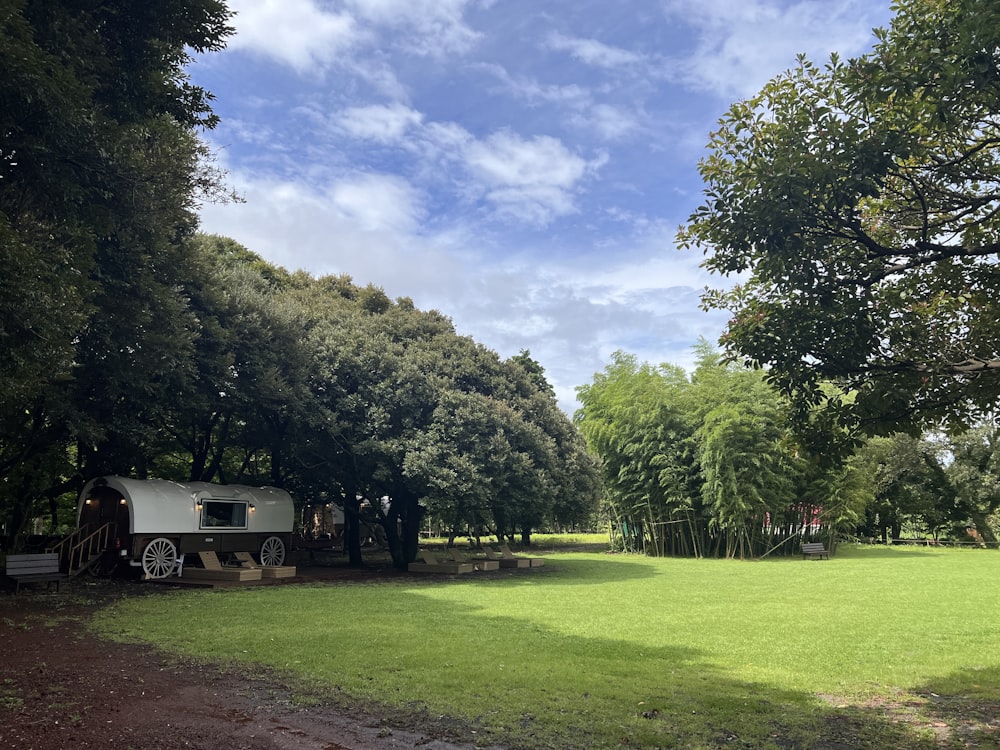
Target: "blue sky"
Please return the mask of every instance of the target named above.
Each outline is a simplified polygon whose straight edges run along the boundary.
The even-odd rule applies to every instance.
[[[190,70],[193,81],[213,91],[222,124],[206,137],[245,203],[202,206],[202,230],[232,237],[275,264],[316,274],[343,273],[451,317],[458,331],[509,357],[526,348],[544,367],[565,410],[575,409],[575,387],[590,381],[619,349],[645,360],[689,367],[698,338],[718,339],[726,315],[699,310],[701,289],[729,283],[700,270],[701,255],[676,250],[675,230],[702,201],[697,165],[714,124],[732,102],[756,92],[768,79],[791,66],[800,51],[821,62],[834,50],[851,57],[870,48],[872,27],[889,23],[889,0],[337,0],[230,0],[237,31],[225,52],[200,58]]]

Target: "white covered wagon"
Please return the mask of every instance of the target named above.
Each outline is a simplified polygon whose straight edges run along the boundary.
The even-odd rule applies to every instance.
[[[109,528],[107,553],[138,567],[150,578],[162,578],[171,574],[186,554],[211,551],[219,554],[246,552],[256,555],[263,566],[282,566],[289,548],[294,520],[293,501],[287,492],[278,488],[235,485],[218,485],[201,482],[180,483],[166,480],[138,480],[107,475],[90,481],[80,495],[78,509],[78,528]]]

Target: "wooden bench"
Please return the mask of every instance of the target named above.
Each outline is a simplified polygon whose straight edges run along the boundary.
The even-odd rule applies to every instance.
[[[487,559],[493,561],[497,561],[501,568],[528,568],[532,565],[530,559],[526,558],[518,557],[511,555],[509,557],[498,553],[492,548],[488,546],[484,548]]]
[[[407,568],[409,572],[424,573],[438,573],[457,574],[470,573],[474,571],[474,567],[472,563],[449,562],[442,562],[435,553],[429,550],[421,550],[417,555],[418,562],[408,564]]]
[[[447,551],[448,560],[455,563],[465,563],[474,565],[474,571],[490,571],[497,570],[501,567],[499,560],[494,560],[475,558],[471,558],[455,548],[452,548]]]
[[[540,567],[544,565],[545,561],[543,558],[533,557],[526,558],[521,556],[514,555],[511,551],[506,543],[503,543],[500,548],[503,560],[511,561],[512,560],[528,560],[528,567]]]
[[[801,548],[803,559],[822,559],[824,558],[829,559],[829,554],[825,549],[822,543],[817,542],[815,543],[802,543]]]
[[[15,593],[19,593],[20,587],[23,583],[39,583],[46,582],[50,588],[52,582],[57,584],[57,592],[62,581],[68,580],[68,576],[60,572],[60,561],[58,552],[46,553],[8,555],[6,559],[6,575],[15,581]]]

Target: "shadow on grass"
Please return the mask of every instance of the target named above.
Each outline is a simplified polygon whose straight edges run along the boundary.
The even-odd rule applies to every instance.
[[[506,585],[581,585],[590,586],[610,583],[653,578],[663,574],[654,564],[643,562],[642,558],[633,561],[620,558],[583,554],[572,558],[558,557],[546,557],[544,566],[537,568],[513,569],[502,569],[494,574],[483,576],[483,581],[492,581],[501,582]],[[472,580],[465,576],[462,580]]]
[[[902,694],[863,702],[735,679],[715,661],[720,655],[670,644],[670,632],[657,633],[660,646],[604,637],[601,632],[568,634],[532,620],[477,609],[475,604],[428,600],[422,587],[410,588],[394,590],[378,619],[355,627],[350,616],[337,619],[337,638],[351,649],[317,649],[314,660],[293,674],[287,672],[290,654],[301,645],[303,628],[311,627],[299,609],[290,612],[287,626],[276,622],[244,632],[238,642],[222,639],[231,652],[212,650],[211,660],[245,661],[247,649],[299,694],[371,716],[388,725],[415,727],[465,742],[503,746],[512,750],[623,748],[725,748],[797,750],[939,750],[943,748],[999,747],[996,717],[1000,711],[1000,669],[993,667],[964,671],[933,679]],[[561,574],[557,565],[502,578],[485,578],[474,585],[578,582],[582,578],[607,584],[624,576],[649,577],[656,569],[636,561],[575,558]],[[182,627],[192,643],[202,643],[218,626],[214,596],[202,598],[198,613],[190,609]],[[246,617],[253,617],[265,592],[244,590]],[[581,566],[607,566],[605,575],[581,576]],[[359,590],[352,593],[352,607],[367,601]],[[375,624],[381,637],[368,631]],[[328,650],[336,657],[324,663]]]
[[[963,742],[963,746],[1000,748],[1000,666],[971,668],[932,680],[914,689],[914,709],[946,727],[939,727],[940,733]]]
[[[565,634],[524,619],[471,612],[467,608],[436,600],[434,614],[418,623],[401,623],[405,643],[418,631],[434,634],[441,644],[468,639],[475,633],[503,633],[505,637],[491,639],[471,672],[451,664],[455,672],[442,678],[440,664],[414,666],[395,688],[401,694],[413,696],[412,685],[428,685],[434,676],[463,695],[456,719],[467,727],[466,741],[478,738],[515,750],[536,750],[540,748],[727,748],[797,750],[933,750],[964,745],[948,744],[955,735],[934,725],[935,716],[902,703],[870,702],[858,705],[838,698],[734,679],[697,649],[669,645],[669,633],[664,634],[665,645],[650,647],[623,640]],[[404,706],[383,706],[382,711],[405,712],[412,723],[450,711],[431,698],[427,703],[413,699]],[[401,597],[422,597],[411,590]]]
[[[840,544],[831,559],[890,559],[926,557],[938,556],[954,551],[954,548],[943,547],[908,545],[896,545]],[[967,550],[971,552],[989,552],[986,550]]]

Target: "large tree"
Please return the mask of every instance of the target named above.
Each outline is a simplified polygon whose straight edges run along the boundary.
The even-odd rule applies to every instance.
[[[723,342],[727,349],[767,368],[771,380],[796,399],[801,414],[828,395],[820,386],[829,379],[845,385],[852,398],[833,400],[846,416],[868,428],[886,431],[943,419],[958,425],[976,418],[1000,397],[1000,169],[1000,6],[988,0],[897,0],[890,30],[876,30],[877,43],[870,53],[847,63],[835,56],[823,67],[800,58],[796,67],[768,83],[757,96],[733,105],[713,134],[700,170],[706,183],[705,200],[680,232],[680,244],[706,252],[705,267],[722,275],[741,274],[741,284],[705,294],[704,305],[733,311]]]
[[[140,4],[125,0],[0,0],[0,205],[0,343],[5,353],[0,369],[0,511],[9,519],[8,535],[16,535],[40,495],[52,497],[86,473],[114,470],[143,472],[145,448],[165,404],[181,390],[191,371],[195,322],[178,290],[188,271],[181,240],[195,230],[197,197],[220,186],[216,175],[207,167],[197,129],[214,125],[209,93],[190,83],[184,68],[194,54],[222,48],[230,14],[221,0],[170,0]]]
[[[931,441],[900,433],[887,437],[874,437],[858,452],[857,459],[866,469],[872,496],[865,508],[864,520],[858,527],[859,536],[880,539],[885,544],[904,535],[931,533],[936,539],[942,531],[948,532],[954,523],[966,520],[963,516],[965,509],[957,507],[955,493],[941,464],[939,447]]]
[[[985,541],[994,546],[998,541],[996,531],[987,520],[1000,509],[1000,424],[995,412],[982,424],[951,437],[946,445],[951,460],[947,463],[947,475],[956,496],[958,520],[970,522]]]

